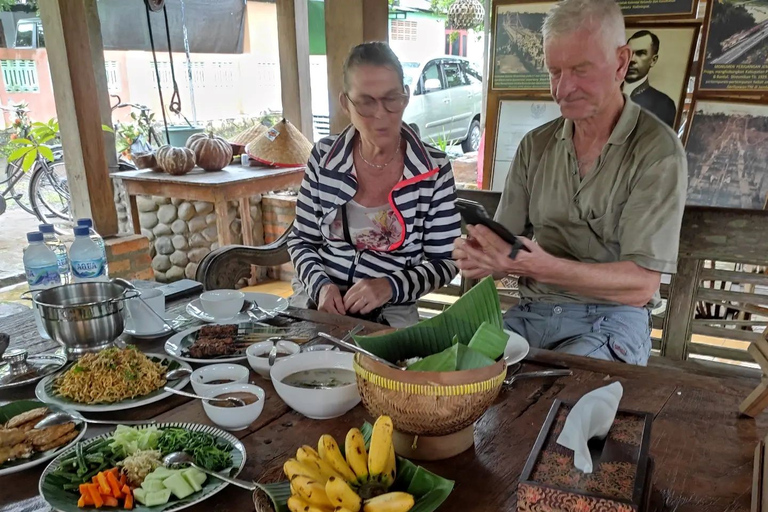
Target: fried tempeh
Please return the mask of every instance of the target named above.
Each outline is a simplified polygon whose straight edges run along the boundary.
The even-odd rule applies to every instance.
[[[67,443],[73,439],[77,436],[79,432],[75,430],[69,432],[49,443],[40,447],[36,447],[37,450],[41,452],[47,451],[58,447],[63,445]]]
[[[31,444],[27,443],[20,443],[12,446],[0,447],[0,464],[22,458],[28,458],[32,455],[33,451]]]
[[[15,428],[13,429],[4,429],[0,430],[0,447],[12,446],[23,442],[26,438],[26,433],[20,429]]]
[[[75,425],[72,421],[61,425],[58,425],[38,430],[37,429],[27,432],[27,440],[32,443],[35,449],[40,450],[40,447],[51,444],[52,442],[74,430]]]
[[[34,421],[33,425],[45,416],[49,410],[47,407],[40,407],[28,411],[15,416],[8,421],[6,425],[7,429],[17,428],[27,423]]]

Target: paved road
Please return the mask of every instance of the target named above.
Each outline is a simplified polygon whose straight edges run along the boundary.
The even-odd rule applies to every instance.
[[[768,24],[760,30],[717,58],[712,60],[712,64],[733,64],[763,41],[768,37]]]

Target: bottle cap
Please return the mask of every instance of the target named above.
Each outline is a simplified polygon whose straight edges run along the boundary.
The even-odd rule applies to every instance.
[[[77,225],[80,226],[85,226],[89,228],[91,228],[93,225],[92,219],[88,218],[82,218],[77,220]]]
[[[50,224],[40,224],[39,227],[39,231],[42,233],[54,233],[54,226]]]
[[[30,232],[26,234],[28,242],[41,242],[45,239],[44,238],[42,233],[38,231],[34,232]]]
[[[89,234],[89,228],[90,227],[86,226],[79,225],[74,228],[74,235],[77,236],[88,236]]]

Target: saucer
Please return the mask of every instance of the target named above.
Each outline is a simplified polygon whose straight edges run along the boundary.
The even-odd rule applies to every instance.
[[[156,332],[148,332],[138,331],[132,328],[132,321],[126,321],[125,327],[123,333],[137,339],[152,339],[168,335],[175,332],[178,327],[184,323],[177,318],[164,317],[164,319],[170,326],[166,325],[162,326],[162,329]]]

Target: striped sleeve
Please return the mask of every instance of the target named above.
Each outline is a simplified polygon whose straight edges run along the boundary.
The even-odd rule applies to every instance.
[[[293,229],[287,241],[288,249],[290,256],[298,277],[310,297],[317,303],[320,291],[323,286],[331,281],[327,274],[321,257],[318,252],[324,241],[319,225],[322,214],[318,192],[317,166],[321,156],[316,145],[312,151],[298,195],[296,209],[296,216]]]
[[[449,283],[458,274],[458,269],[452,258],[454,242],[461,234],[460,216],[455,204],[457,196],[450,161],[440,169],[424,226],[423,248],[425,257],[424,261],[414,266],[393,273],[387,276],[393,291],[392,304],[413,303],[424,295]]]

